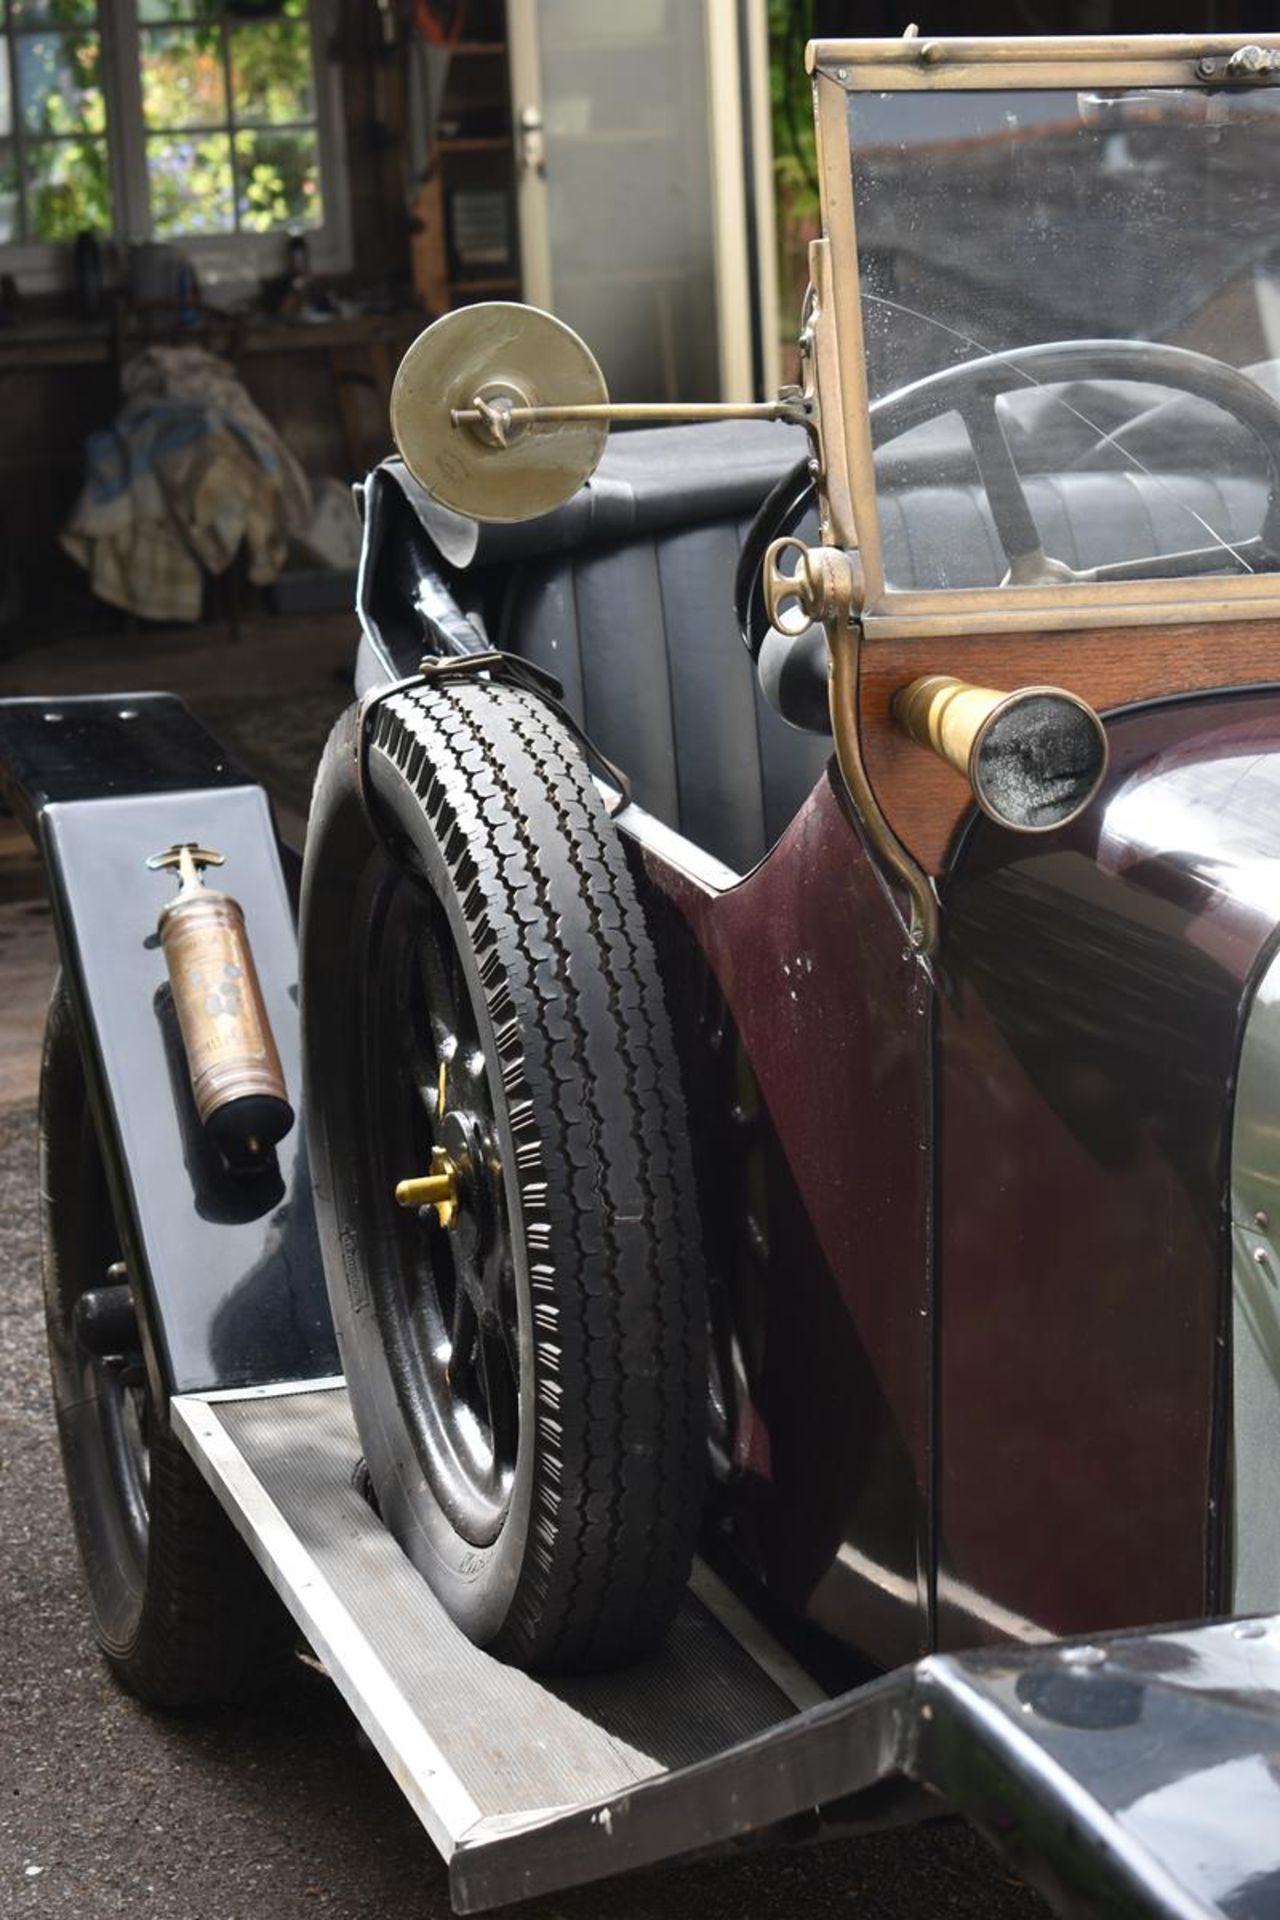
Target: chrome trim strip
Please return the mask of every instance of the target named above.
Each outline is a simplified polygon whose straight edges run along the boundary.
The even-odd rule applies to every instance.
[[[1230,1610],[1238,1612],[1273,1611],[1280,1599],[1280,1525],[1276,1497],[1276,1475],[1280,1454],[1280,954],[1275,956],[1259,984],[1244,1028],[1232,1133],[1231,1190],[1232,1220],[1232,1536]]]
[[[632,801],[613,815],[614,825],[707,892],[713,894],[723,893],[739,885],[743,876]],[[597,779],[597,785],[606,798],[616,794],[616,789]]]
[[[758,1620],[711,1568],[700,1559],[695,1559],[690,1573],[689,1590],[749,1656],[754,1663],[799,1710],[825,1703],[830,1697],[792,1655],[763,1628]]]
[[[299,1380],[293,1380],[246,1387],[206,1390],[182,1398],[198,1398],[203,1404],[248,1401],[322,1391],[329,1391],[345,1387],[345,1376],[340,1374]]]

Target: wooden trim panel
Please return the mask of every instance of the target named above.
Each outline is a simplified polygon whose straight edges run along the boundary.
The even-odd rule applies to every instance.
[[[892,693],[922,673],[948,673],[1003,692],[1032,684],[1057,684],[1085,699],[1101,713],[1135,701],[1183,693],[1280,683],[1280,621],[1251,621],[1234,624],[1111,628],[1028,634],[866,640],[862,657],[861,718],[864,759],[874,792],[896,834],[931,875],[943,872],[953,840],[972,803],[967,783],[934,754],[910,740],[890,717]]]

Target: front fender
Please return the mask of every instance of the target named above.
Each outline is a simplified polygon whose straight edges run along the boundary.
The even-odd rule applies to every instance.
[[[1244,1028],[1280,922],[1280,694],[1264,691],[1148,706],[1110,719],[1112,762],[1105,789],[1078,823],[1046,839],[1022,839],[982,821],[969,833],[946,883],[938,1042],[939,1235],[939,1626],[942,1645],[1010,1620],[1059,1634],[1216,1611],[1230,1595],[1231,1129]]]
[[[268,800],[176,698],[146,694],[0,701],[0,783],[40,851],[97,1128],[132,1284],[141,1296],[144,1345],[158,1406],[173,1392],[241,1387],[333,1373],[339,1364],[316,1238],[302,1116],[260,1172],[232,1176],[204,1135],[194,1108],[155,926],[171,887],[145,864],[148,855],[180,839],[216,847],[226,855],[228,883],[243,907],[290,1098],[300,1102],[296,940],[288,890]]]

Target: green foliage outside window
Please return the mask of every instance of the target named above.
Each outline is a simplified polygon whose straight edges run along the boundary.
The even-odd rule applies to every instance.
[[[42,145],[27,152],[27,196],[32,237],[46,242],[71,243],[81,231],[109,232],[112,222],[112,199],[106,143],[101,141]]]
[[[98,14],[97,0],[10,0],[9,15],[12,23],[23,27],[92,25]]]
[[[316,226],[322,218],[310,33],[304,0],[288,0],[281,18],[224,25],[223,20],[143,29],[144,117],[149,130],[148,159],[153,225],[158,238],[238,230],[261,233],[296,225]],[[197,137],[195,128],[226,129],[208,138]],[[169,138],[158,137],[159,129],[180,129]]]
[[[804,47],[813,34],[814,0],[769,0],[770,82],[774,162],[779,190],[789,214],[798,218],[818,213],[816,149],[810,81],[804,67]]]
[[[795,346],[797,322],[808,274],[808,245],[820,228],[815,135],[810,80],[804,68],[804,47],[814,32],[815,0],[768,0],[771,111],[777,204],[779,291],[778,336],[782,349],[783,377],[790,379],[800,375]]]
[[[285,0],[279,16],[261,20],[225,17],[220,0],[139,0],[139,49],[152,231],[161,239],[317,226],[323,217],[308,0]],[[0,245],[19,241],[68,242],[84,229],[111,234],[114,223],[97,0],[11,0],[0,38]],[[15,112],[23,130],[20,148],[12,139]]]

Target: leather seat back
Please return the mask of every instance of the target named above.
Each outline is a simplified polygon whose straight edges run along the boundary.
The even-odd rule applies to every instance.
[[[422,650],[424,608],[442,583],[465,616],[489,641],[551,670],[564,685],[566,704],[607,756],[628,773],[637,803],[739,873],[751,868],[773,844],[822,774],[831,750],[827,738],[788,727],[760,694],[754,665],[737,628],[732,589],[740,544],[758,507],[805,448],[801,429],[756,422],[732,422],[621,433],[613,436],[596,473],[565,506],[534,521],[484,526],[440,507],[396,460],[375,471],[364,487],[365,540],[357,602],[364,635],[356,679],[359,690],[412,671]]]
[[[1215,536],[1234,544],[1256,535],[1266,509],[1266,482],[1249,476],[1212,477],[1194,473],[1156,473],[1122,470],[1032,477],[1026,484],[1026,496],[1046,551],[1075,569],[1212,546]],[[1008,566],[997,537],[985,491],[978,485],[917,486],[886,496],[880,503],[886,579],[897,588],[987,588],[998,586]]]
[[[738,553],[749,522],[749,516],[633,538],[622,545],[573,552],[526,565],[512,582],[500,644],[552,671],[564,684],[566,703],[607,756],[628,772],[638,804],[740,873],[752,867],[776,840],[822,773],[830,753],[830,741],[789,727],[767,704],[737,626],[731,594]]]

